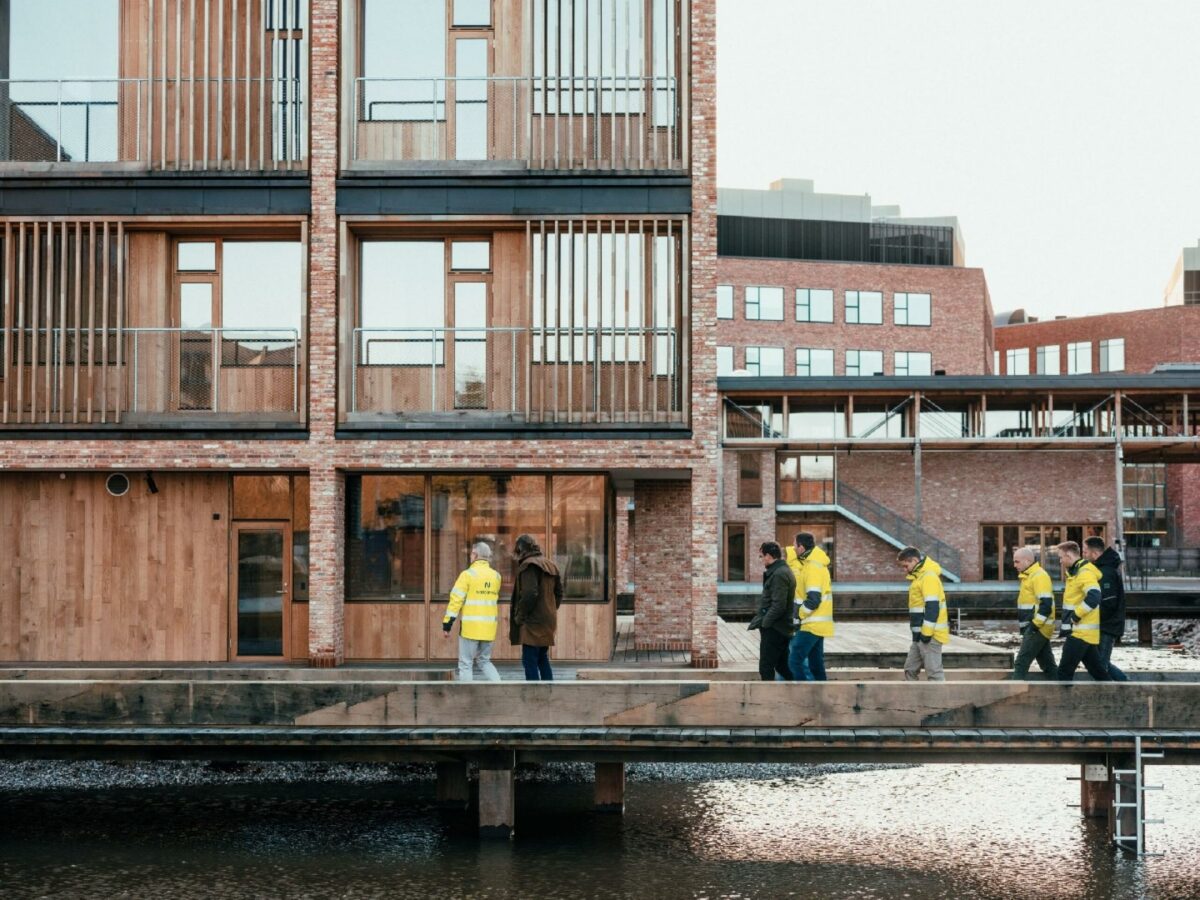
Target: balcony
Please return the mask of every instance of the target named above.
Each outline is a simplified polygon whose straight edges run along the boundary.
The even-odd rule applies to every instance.
[[[345,27],[361,39],[344,49],[344,69],[355,74],[344,96],[345,108],[353,111],[344,134],[348,170],[438,170],[484,172],[677,172],[688,168],[687,89],[680,60],[686,46],[687,4],[678,0],[577,0],[570,4],[541,0],[525,4],[456,3],[412,10],[402,19],[389,12],[386,0],[362,0],[348,9]]]
[[[442,427],[452,424],[501,428],[535,425],[676,425],[684,423],[679,368],[679,334],[677,328],[611,327],[555,328],[485,327],[425,329],[355,329],[354,381],[351,394],[350,417],[355,423]]]
[[[119,4],[114,0],[98,0],[81,19],[66,14],[79,7],[48,0],[10,14],[7,4],[0,4],[0,24],[12,31],[6,77],[0,80],[0,171],[35,174],[88,172],[231,172],[254,173],[304,171],[307,167],[307,4],[294,0],[205,0],[140,0]],[[41,47],[42,53],[17,52],[24,47]]]

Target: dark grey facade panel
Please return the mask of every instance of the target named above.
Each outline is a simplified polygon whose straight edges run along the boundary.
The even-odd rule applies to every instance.
[[[226,177],[187,178],[183,177],[151,177],[133,179],[93,178],[31,180],[10,178],[0,179],[0,214],[40,216],[243,215],[307,215],[311,209],[310,182],[303,176],[268,178]]]
[[[850,222],[735,216],[718,216],[718,254],[722,256],[815,261],[947,266],[954,266],[954,229],[948,226],[921,225],[881,222]]]

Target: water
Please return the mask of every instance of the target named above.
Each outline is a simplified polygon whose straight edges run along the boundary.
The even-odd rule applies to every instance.
[[[472,813],[436,810],[430,780],[378,780],[241,783],[136,787],[0,789],[0,894],[4,897],[162,897],[618,898],[1039,898],[1200,898],[1200,767],[1154,767],[1149,781],[1165,784],[1165,792],[1151,794],[1152,814],[1168,821],[1149,830],[1150,848],[1165,857],[1136,861],[1110,848],[1103,821],[1084,820],[1067,804],[1078,801],[1077,766],[931,766],[833,772],[813,767],[632,767],[624,817],[592,813],[590,783],[519,782],[516,838],[512,842],[479,840]]]

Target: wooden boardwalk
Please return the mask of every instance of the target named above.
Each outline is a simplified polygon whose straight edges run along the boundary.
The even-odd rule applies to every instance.
[[[829,668],[897,668],[902,666],[912,640],[903,623],[838,622],[835,637],[826,641],[826,661]],[[656,651],[636,650],[634,643],[634,616],[622,615],[618,617],[617,636],[611,664],[622,667],[670,668],[688,666],[691,657],[687,651]],[[718,624],[718,655],[721,669],[757,671],[760,638],[742,623],[719,619]],[[945,666],[949,668],[1008,669],[1012,663],[1012,652],[953,635],[943,654]]]

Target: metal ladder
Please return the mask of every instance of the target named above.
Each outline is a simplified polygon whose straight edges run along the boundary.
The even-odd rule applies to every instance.
[[[1147,853],[1145,847],[1145,825],[1165,823],[1163,819],[1145,819],[1145,795],[1146,791],[1163,790],[1163,785],[1149,785],[1143,783],[1143,759],[1163,759],[1163,752],[1144,752],[1142,735],[1135,735],[1134,769],[1113,769],[1114,784],[1113,801],[1114,826],[1113,841],[1122,850],[1136,853],[1137,857],[1158,856],[1163,855]],[[1120,812],[1124,809],[1131,809],[1135,811],[1136,829],[1134,834],[1122,834]],[[1131,790],[1133,801],[1126,799]]]

